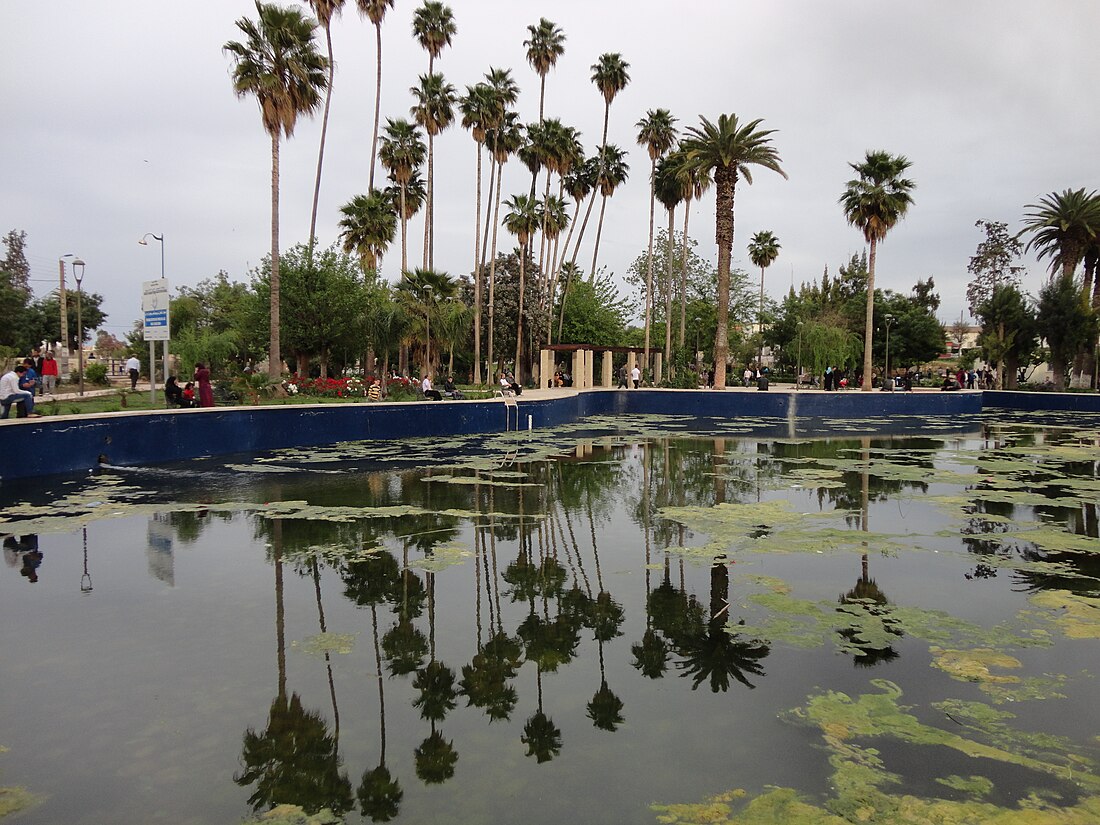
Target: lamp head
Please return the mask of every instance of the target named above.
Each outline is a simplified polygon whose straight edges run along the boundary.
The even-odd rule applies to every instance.
[[[72,262],[74,276],[79,287],[84,274],[85,262],[79,258],[75,258]]]

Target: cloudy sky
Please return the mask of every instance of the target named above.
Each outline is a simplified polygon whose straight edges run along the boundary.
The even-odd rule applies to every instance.
[[[942,296],[941,320],[956,320],[965,307],[966,264],[981,236],[973,223],[980,218],[1020,225],[1025,205],[1052,191],[1100,187],[1100,107],[1098,103],[1100,4],[1089,0],[923,0],[909,3],[862,0],[686,0],[672,4],[638,0],[450,0],[459,32],[436,66],[461,93],[490,67],[511,68],[522,90],[518,106],[524,121],[537,120],[538,79],[525,60],[526,27],[545,15],[565,31],[565,52],[547,81],[547,114],[579,129],[590,152],[599,140],[604,102],[590,80],[591,66],[603,52],[621,52],[633,78],[611,107],[609,140],[629,149],[631,180],[609,203],[599,259],[612,272],[622,274],[647,243],[648,156],[636,143],[636,124],[649,108],[669,108],[684,128],[725,112],[765,120],[790,180],[763,170],[737,191],[735,259],[747,265],[746,245],[753,232],[769,228],[781,239],[782,253],[766,277],[768,294],[780,298],[793,282],[818,278],[826,264],[832,272],[864,246],[860,234],[846,224],[837,201],[855,161],[872,148],[910,157],[916,204],[880,249],[879,285],[907,292],[918,278],[933,276]],[[36,294],[57,288],[58,257],[71,251],[86,260],[85,287],[104,294],[109,329],[120,337],[140,315],[140,282],[159,276],[159,248],[136,243],[148,231],[165,236],[166,273],[174,290],[224,271],[242,281],[270,247],[270,145],[254,101],[233,95],[223,43],[239,37],[236,19],[257,16],[250,0],[107,0],[55,0],[49,3],[0,3],[0,52],[3,56],[3,124],[0,128],[0,230],[25,229]],[[374,87],[374,31],[351,0],[332,28],[337,67],[317,230],[323,246],[337,240],[339,207],[367,188]],[[436,140],[436,266],[457,275],[471,270],[475,151],[469,134],[456,126]],[[411,86],[427,66],[427,55],[410,36],[415,0],[399,0],[383,22],[383,117],[408,117]],[[307,239],[320,121],[303,120],[282,153],[282,238],[284,247]],[[702,254],[715,256],[713,193],[692,211],[692,233]],[[515,162],[505,178],[505,193],[525,190],[530,179]],[[1032,260],[1026,288],[1036,292],[1045,270]],[[399,251],[383,260],[383,274],[397,278]]]

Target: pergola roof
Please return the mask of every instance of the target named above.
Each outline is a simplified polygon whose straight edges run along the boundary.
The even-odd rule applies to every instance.
[[[607,346],[587,344],[556,344],[543,347],[544,349],[556,352],[573,352],[582,350],[586,351],[611,352],[618,354],[623,353],[646,353],[646,347]],[[648,352],[653,353],[663,352],[660,347],[650,347]]]

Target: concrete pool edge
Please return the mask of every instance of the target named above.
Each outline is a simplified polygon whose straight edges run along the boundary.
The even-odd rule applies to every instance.
[[[1100,413],[1100,396],[1068,393],[1033,393],[1006,391],[885,393],[789,391],[619,390],[601,389],[521,395],[514,410],[500,398],[481,401],[299,405],[151,411],[51,417],[0,422],[0,482],[91,470],[103,462],[123,466],[151,465],[193,458],[372,439],[391,439],[503,432],[507,415],[520,429],[549,427],[573,422],[594,414],[671,414],[724,417],[827,418],[861,418],[885,416],[969,416],[987,409],[1034,412],[1059,411]]]

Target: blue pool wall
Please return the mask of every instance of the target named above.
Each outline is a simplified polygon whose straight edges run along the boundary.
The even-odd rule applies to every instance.
[[[103,462],[123,466],[150,465],[207,456],[215,456],[370,439],[394,439],[499,432],[510,426],[544,428],[573,422],[590,415],[641,414],[669,414],[727,418],[852,419],[933,416],[956,416],[963,420],[987,409],[1100,413],[1100,395],[1004,392],[909,393],[733,392],[658,390],[597,390],[529,400],[519,397],[517,407],[507,407],[502,400],[384,404],[300,405],[120,413],[90,416],[64,416],[0,423],[0,482],[90,470]]]

